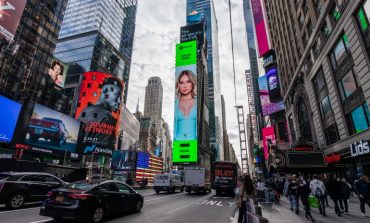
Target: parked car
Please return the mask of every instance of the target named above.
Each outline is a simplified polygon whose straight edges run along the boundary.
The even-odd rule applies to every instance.
[[[48,198],[43,201],[40,211],[40,215],[54,218],[56,221],[71,220],[79,222],[90,222],[97,223],[102,222],[105,217],[123,213],[131,211],[140,212],[143,206],[144,197],[126,184],[118,181],[108,180],[109,181],[97,182],[90,182],[84,181],[80,182],[76,182],[58,189],[51,190],[48,194]]]
[[[30,136],[29,140],[32,142],[37,142],[40,138],[44,138],[46,142],[47,141],[50,140],[50,142],[58,146],[61,146],[65,144],[68,136],[68,133],[64,124],[61,120],[52,118],[44,117],[46,118],[40,119],[32,118],[30,121],[28,129],[29,136]]]
[[[166,174],[157,174],[155,177],[154,185],[153,189],[155,190],[158,195],[160,191],[167,191],[167,193],[172,193],[176,191],[174,190],[180,190],[182,193],[184,189],[184,185],[183,183],[180,175],[178,174],[164,173]]]
[[[5,172],[0,174],[0,204],[5,204],[8,208],[15,209],[22,207],[26,202],[32,202],[41,201],[47,197],[47,193],[51,190],[66,185],[67,183],[56,177],[50,174],[45,173],[31,172]]]

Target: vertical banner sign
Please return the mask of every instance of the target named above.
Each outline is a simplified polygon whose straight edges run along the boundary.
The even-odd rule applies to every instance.
[[[0,35],[5,38],[10,43],[13,39],[19,24],[22,15],[26,4],[27,0],[1,0],[0,3]]]
[[[269,154],[269,144],[271,145],[275,145],[276,143],[274,128],[275,127],[266,127],[268,128],[263,128],[262,131],[263,142],[264,154],[265,160],[268,160]]]
[[[82,154],[90,154],[93,152],[105,155],[111,156],[113,150],[115,150],[118,140],[120,126],[119,123],[120,115],[122,107],[122,101],[124,89],[124,82],[113,76],[112,75],[99,72],[85,72],[82,83],[81,83],[79,99],[75,117],[85,123],[83,145],[84,143]]]
[[[279,81],[276,68],[271,68],[271,69],[267,71],[266,76],[267,80],[267,84],[269,93],[269,96],[270,102],[280,102],[282,98],[281,98]]]
[[[195,40],[176,45],[176,62],[175,85],[175,104],[174,127],[173,154],[173,163],[188,163],[197,162],[197,87],[197,44]]]
[[[255,27],[255,31],[257,40],[258,48],[258,53],[259,57],[262,57],[270,48],[268,42],[267,34],[266,29],[263,13],[263,6],[261,2],[263,0],[251,0],[251,6],[253,15],[253,19]]]
[[[259,77],[258,81],[261,104],[263,116],[266,116],[285,109],[285,106],[283,101],[280,101],[276,103],[271,103],[269,93],[267,80],[266,75],[262,75],[264,76]]]

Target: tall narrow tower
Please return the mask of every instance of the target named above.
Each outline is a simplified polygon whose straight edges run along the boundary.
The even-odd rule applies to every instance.
[[[161,81],[162,80],[158,77],[151,77],[148,81],[148,83],[146,87],[145,97],[144,112],[144,116],[149,117],[150,117],[152,122],[156,122],[156,121],[161,119],[162,115],[162,109],[163,93],[163,89]]]

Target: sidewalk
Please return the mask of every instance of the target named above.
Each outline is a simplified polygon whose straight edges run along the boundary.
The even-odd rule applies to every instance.
[[[359,201],[357,197],[351,197],[349,203],[349,215],[343,213],[342,217],[339,217],[335,214],[333,201],[329,199],[329,205],[331,206],[326,208],[327,217],[320,215],[318,209],[311,209],[312,216],[315,218],[316,222],[321,223],[370,223],[370,217],[363,217],[361,216],[360,207]],[[275,205],[276,209],[272,211],[267,208],[262,210],[262,215],[269,220],[269,223],[305,223],[311,222],[304,217],[304,212],[302,204],[300,202],[300,214],[297,216],[294,212],[290,210],[289,201],[283,196],[279,204]],[[370,209],[366,206],[365,209],[367,216],[370,216]]]

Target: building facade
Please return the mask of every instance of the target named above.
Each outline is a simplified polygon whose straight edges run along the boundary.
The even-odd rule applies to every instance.
[[[155,121],[161,119],[162,115],[162,109],[163,93],[163,89],[161,81],[162,80],[158,77],[151,77],[148,81],[148,83],[146,87],[145,95],[144,112],[144,116],[150,117],[152,121]]]
[[[209,109],[210,131],[210,140],[212,148],[217,151],[217,159],[220,160],[223,155],[223,138],[222,115],[221,95],[219,63],[218,40],[218,29],[216,15],[213,0],[187,0],[187,25],[190,25],[194,23],[204,22],[206,27],[206,42],[207,58],[208,98],[207,105]]]
[[[136,118],[129,110],[124,104],[123,106],[120,119],[121,135],[121,143],[119,149],[124,150],[132,149],[136,150],[138,147],[139,138],[140,132],[140,123]]]
[[[277,62],[281,70],[279,75],[284,99],[287,110],[286,115],[293,143],[303,140],[313,143],[325,152],[328,165],[333,167],[332,172],[352,179],[359,173],[369,174],[370,168],[370,156],[368,146],[370,138],[370,115],[369,111],[370,95],[370,64],[369,49],[370,45],[369,18],[370,12],[369,1],[332,0],[328,1],[281,1],[265,0],[272,44],[276,52]]]
[[[58,41],[54,56],[62,61],[66,63],[76,63],[83,67],[86,71],[98,71],[108,73],[116,76],[125,82],[124,102],[126,103],[128,87],[135,26],[137,4],[137,0],[121,0],[117,1],[91,0],[86,1],[80,0],[70,0],[67,7],[63,24]],[[75,94],[76,88],[79,84],[81,76],[75,73],[68,72],[64,89],[67,95]]]
[[[43,102],[47,101],[53,91],[57,91],[60,89],[54,87],[54,83],[49,81],[48,70],[51,64],[54,49],[57,43],[58,36],[62,23],[67,4],[67,0],[58,1],[54,0],[41,1],[27,0],[24,10],[12,42],[8,42],[4,39],[0,40],[1,49],[0,56],[0,93],[18,101],[22,102],[28,99],[44,104]]]

